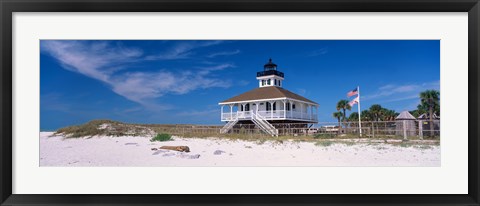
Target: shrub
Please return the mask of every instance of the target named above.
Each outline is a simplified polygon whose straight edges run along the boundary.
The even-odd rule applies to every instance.
[[[434,148],[428,145],[419,145],[414,147],[422,150],[430,149],[432,149]]]
[[[170,134],[162,133],[163,134],[158,134],[149,141],[153,141],[151,142],[155,141],[168,141],[172,140],[171,136]]]
[[[321,133],[320,134],[316,134],[312,137],[315,139],[324,138],[333,138],[334,136],[333,134],[325,133]]]
[[[315,145],[316,146],[320,146],[327,147],[333,145],[331,144],[335,144],[331,141],[318,141],[320,142],[316,142]]]
[[[347,146],[351,146],[355,145],[355,142],[347,141],[341,143]]]

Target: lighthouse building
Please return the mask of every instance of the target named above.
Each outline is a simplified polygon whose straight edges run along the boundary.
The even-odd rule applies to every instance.
[[[277,70],[277,65],[270,59],[268,63],[264,65],[264,71],[257,72],[258,88],[254,89],[225,100],[219,103],[221,107],[221,121],[228,123],[221,129],[221,133],[227,133],[239,122],[244,122],[248,121],[253,123],[264,132],[273,136],[278,136],[278,129],[273,126],[274,123],[318,123],[317,113],[319,105],[315,102],[283,88],[285,78],[284,73]]]

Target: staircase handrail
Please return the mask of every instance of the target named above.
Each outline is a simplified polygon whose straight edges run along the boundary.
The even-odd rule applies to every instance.
[[[226,133],[227,132],[238,122],[238,115],[237,115],[234,120],[230,121],[222,128],[221,128],[220,132],[222,133]]]
[[[257,113],[253,112],[252,113],[252,117],[253,117],[258,120],[259,120],[260,125],[258,126],[263,126],[265,131],[271,135],[278,135],[278,130],[272,125],[261,115]]]

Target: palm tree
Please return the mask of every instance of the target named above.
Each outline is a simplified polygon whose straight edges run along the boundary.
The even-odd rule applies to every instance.
[[[334,112],[333,115],[334,118],[337,118],[339,127],[339,131],[341,127],[340,125],[341,119],[343,116],[342,112]]]
[[[353,112],[349,115],[348,120],[349,121],[353,122],[354,121],[358,121],[359,116],[358,113],[358,112]]]
[[[417,104],[417,109],[419,112],[419,113],[423,114],[428,112],[429,109],[427,104],[422,102],[418,105]]]
[[[416,118],[418,118],[422,113],[423,115],[422,111],[417,109],[418,110],[413,110],[408,112],[410,113]]]
[[[374,121],[379,121],[383,113],[383,109],[380,104],[376,104],[372,105],[369,109],[370,114],[371,112],[371,116],[372,116]]]
[[[377,132],[378,132],[378,122],[381,118],[383,114],[384,110],[379,104],[373,104],[375,105],[371,105],[371,108],[370,106],[369,110],[372,120],[373,121],[377,122],[375,125],[372,121],[372,130],[374,130],[376,128]],[[376,127],[374,126],[376,125]]]
[[[420,93],[420,95],[421,103],[427,107],[428,109],[430,125],[430,135],[433,136],[433,120],[434,110],[437,106],[439,108],[440,93],[436,90],[427,90],[425,91]]]
[[[390,110],[385,108],[382,108],[381,113],[381,120],[386,121],[394,121],[397,115],[398,117],[398,115],[394,110]]]
[[[342,118],[344,122],[346,119],[346,110],[351,110],[351,107],[348,100],[341,100],[337,103],[336,107],[337,111],[343,110],[343,118]]]
[[[361,113],[361,120],[364,121],[370,121],[372,120],[371,116],[372,116],[370,112],[367,110],[363,110]]]
[[[420,115],[423,114],[429,113],[429,104],[428,106],[427,102],[421,102],[417,107],[418,112]],[[439,116],[440,114],[440,108],[439,104],[435,104],[433,109],[433,113]]]

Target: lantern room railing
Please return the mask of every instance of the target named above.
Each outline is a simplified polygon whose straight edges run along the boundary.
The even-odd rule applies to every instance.
[[[257,77],[272,75],[276,75],[282,77],[284,77],[284,73],[276,70],[269,70],[265,71],[257,72]]]

